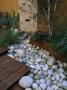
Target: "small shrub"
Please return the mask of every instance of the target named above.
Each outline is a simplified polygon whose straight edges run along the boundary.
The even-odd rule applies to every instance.
[[[32,37],[33,40],[42,42],[45,41],[49,41],[48,35],[49,37],[48,33],[40,32],[41,31],[36,31],[36,32]]]
[[[7,46],[12,44],[19,43],[20,42],[18,34],[19,33],[14,31],[16,30],[12,29],[14,30],[10,29],[8,30],[7,30],[5,34],[0,37],[0,46]]]

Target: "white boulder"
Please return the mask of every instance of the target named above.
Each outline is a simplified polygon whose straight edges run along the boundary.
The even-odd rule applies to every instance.
[[[26,76],[22,77],[19,81],[19,83],[20,87],[24,88],[28,88],[32,85],[33,81],[33,79],[32,78],[28,76]]]
[[[54,65],[55,60],[54,57],[50,56],[49,57],[47,60],[47,64],[50,66]]]
[[[44,90],[46,89],[46,84],[45,83],[41,83],[40,86],[41,89]]]
[[[38,84],[37,83],[33,83],[32,86],[33,90],[34,89],[38,88]]]
[[[17,52],[17,54],[19,57],[24,56],[24,51],[22,49],[18,49]]]
[[[66,89],[67,90],[67,80],[66,82],[64,79],[63,84],[64,89]]]
[[[47,87],[47,90],[53,90],[53,88],[51,87]]]
[[[33,90],[31,88],[27,88],[24,90]]]

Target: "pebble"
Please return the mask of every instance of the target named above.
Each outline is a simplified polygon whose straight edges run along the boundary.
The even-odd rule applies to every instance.
[[[38,88],[38,84],[37,83],[33,83],[32,86],[33,90],[34,89]]]
[[[40,83],[45,83],[45,79],[40,79]]]
[[[67,90],[67,80],[66,82],[64,79],[63,84],[64,89],[66,89]]]
[[[46,64],[43,68],[44,71],[47,71],[48,69],[48,65]]]
[[[42,88],[38,87],[34,90],[42,90],[40,89]]]
[[[28,88],[32,85],[33,81],[33,79],[32,78],[28,76],[26,76],[22,77],[19,81],[19,83],[20,87],[24,88]]]
[[[40,76],[38,74],[34,76],[34,78],[35,80],[39,80],[40,78]]]
[[[40,85],[39,85],[42,90],[45,90],[46,88],[46,84],[44,83],[40,83]]]
[[[47,60],[47,64],[50,66],[54,65],[55,60],[54,57],[50,56],[49,57]]]
[[[33,90],[31,88],[27,88],[24,90]]]
[[[33,90],[33,88],[35,88],[34,90],[46,90],[44,89],[49,90],[63,90],[63,86],[65,88],[67,88],[67,81],[64,80],[66,77],[65,71],[64,71],[63,67],[66,67],[67,65],[66,63],[62,63],[62,62],[58,60],[57,62],[53,56],[49,56],[49,52],[45,50],[41,49],[37,46],[38,47],[32,46],[33,45],[29,44],[29,40],[25,39],[27,40],[23,41],[23,43],[18,45],[14,44],[16,45],[12,45],[8,48],[10,49],[7,55],[11,57],[16,59],[18,61],[22,63],[22,62],[26,62],[24,63],[29,66],[31,68],[30,70],[30,74],[29,72],[28,76],[25,76],[20,79],[19,82],[20,87],[25,88],[25,90]]]
[[[60,79],[60,75],[58,74],[56,74],[55,79],[59,81]]]
[[[52,88],[55,90],[59,90],[57,85],[52,85]]]
[[[51,87],[47,87],[47,90],[53,90],[53,88]]]
[[[51,75],[49,76],[53,75],[53,71],[52,70],[48,70],[48,75]]]

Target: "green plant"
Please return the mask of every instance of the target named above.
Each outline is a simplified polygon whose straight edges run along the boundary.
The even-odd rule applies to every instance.
[[[6,33],[0,37],[0,46],[7,46],[12,44],[19,43],[20,42],[18,34],[18,32],[15,32],[13,28],[13,31],[12,29],[8,29],[7,31],[6,29]]]
[[[36,31],[36,32],[32,37],[33,40],[42,42],[45,41],[49,41],[48,35],[49,37],[48,33],[40,32],[41,31]]]
[[[9,27],[7,28],[12,28],[10,27],[14,28],[18,28],[19,26],[19,14],[15,15],[15,12],[7,13],[8,12],[4,13],[1,15],[0,24],[1,27],[3,25]]]
[[[54,49],[59,52],[62,53],[66,54],[67,52],[67,18],[66,16],[62,24],[60,24],[62,23],[56,20],[54,20],[53,27],[53,33],[51,41],[51,44]],[[55,17],[55,19],[56,19],[56,18]]]

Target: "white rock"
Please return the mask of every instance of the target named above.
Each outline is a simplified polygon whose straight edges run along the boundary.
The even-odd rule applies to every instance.
[[[19,57],[24,56],[24,51],[22,49],[18,49],[17,52],[17,54]]]
[[[37,46],[36,49],[39,50],[39,46]]]
[[[42,88],[38,87],[34,90],[42,90],[40,89]]]
[[[54,83],[52,84],[57,85],[58,82],[56,80],[52,82]]]
[[[67,65],[67,63],[63,63],[63,66],[66,67]]]
[[[58,85],[52,85],[52,88],[55,90],[59,90],[57,86]]]
[[[36,62],[37,60],[37,62],[41,62],[41,58],[37,58]]]
[[[47,90],[53,90],[53,88],[51,87],[47,87]]]
[[[47,60],[47,64],[50,66],[54,65],[55,60],[54,57],[50,56],[49,57]]]
[[[57,69],[57,66],[55,65],[51,67],[53,68],[51,69]]]
[[[58,88],[59,87],[62,87],[63,85],[63,83],[59,83],[61,82],[57,83]]]
[[[40,83],[45,83],[45,79],[40,79]]]
[[[32,72],[35,74],[39,73],[38,72],[38,70],[37,69]]]
[[[33,81],[33,79],[32,78],[28,76],[26,76],[22,77],[19,81],[19,83],[20,87],[24,88],[28,88],[32,85]]]
[[[55,79],[59,81],[60,79],[60,75],[58,74],[56,74]]]
[[[53,71],[52,70],[48,70],[48,75],[51,75],[49,76],[53,75]]]
[[[62,73],[60,73],[60,77],[63,79],[65,79],[65,75]]]
[[[41,87],[42,90],[45,90],[46,88],[46,84],[45,83],[41,83],[39,87]]]
[[[60,68],[63,68],[63,64],[61,63],[59,63]]]
[[[63,84],[64,89],[66,89],[67,90],[67,80],[66,82],[64,79]]]
[[[54,76],[53,78],[52,76],[52,80],[55,80]]]
[[[13,58],[15,57],[11,54],[8,54],[9,57]]]
[[[39,84],[40,84],[40,80],[36,80],[36,83]]]
[[[38,64],[34,66],[36,67],[35,68],[39,70],[41,69],[40,65]]]
[[[49,86],[50,86],[51,82],[52,84],[51,80],[46,80],[46,85]]]
[[[37,73],[34,77],[35,80],[39,80],[40,78],[40,77]]]
[[[27,88],[24,90],[33,90],[31,88]]]
[[[46,63],[45,66],[43,68],[44,71],[47,71],[48,69],[48,65]]]
[[[64,73],[64,69],[60,68],[59,67],[59,71],[58,69],[59,73]]]
[[[34,89],[38,88],[38,84],[37,83],[33,83],[32,86],[33,90]]]

